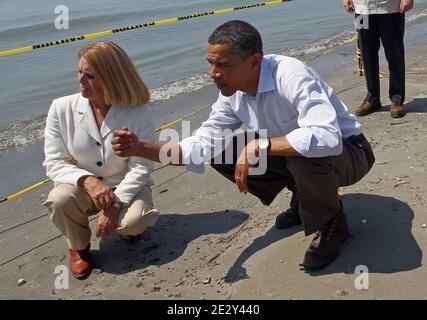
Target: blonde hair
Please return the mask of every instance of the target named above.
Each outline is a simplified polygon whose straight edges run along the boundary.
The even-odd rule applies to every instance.
[[[123,49],[113,42],[107,41],[102,41],[87,45],[79,51],[78,56],[81,60],[83,57],[92,68],[103,89],[104,99],[106,104],[112,105],[133,106],[146,104],[150,98],[149,90],[139,75],[135,67],[130,58]]]

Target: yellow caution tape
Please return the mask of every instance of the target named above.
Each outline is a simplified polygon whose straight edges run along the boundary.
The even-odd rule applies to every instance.
[[[104,31],[58,40],[48,42],[4,51],[0,51],[0,56],[10,55],[45,48],[72,43],[79,41],[102,37],[118,33],[134,30],[146,28],[158,25],[162,25],[169,24],[191,19],[220,14],[229,13],[241,10],[266,6],[278,5],[287,2],[294,1],[292,0],[282,0],[278,1],[272,1],[239,6],[231,8],[195,14],[179,17],[161,20],[119,28]]]
[[[304,61],[304,63],[308,63],[318,58],[323,55],[325,55],[335,50],[340,47],[357,40],[357,35],[353,35],[352,37],[345,40],[341,43],[337,44],[338,45],[333,46],[327,50],[309,59]]]
[[[0,200],[0,203],[2,203],[12,199],[19,196],[20,195],[38,187],[50,181],[50,179],[47,179],[32,186],[18,192],[10,196]]]
[[[207,109],[211,107],[212,106],[208,106],[203,108],[202,108],[191,113],[185,116],[175,120],[156,129],[154,130],[157,132],[163,130],[172,126],[177,123],[182,121],[185,119],[190,117]]]

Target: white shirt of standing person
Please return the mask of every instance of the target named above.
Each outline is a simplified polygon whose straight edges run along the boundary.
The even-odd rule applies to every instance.
[[[346,10],[350,12],[354,12],[357,14],[367,15],[372,14],[388,14],[400,12],[403,13],[408,11],[412,9],[414,4],[414,0],[344,0],[344,6]]]

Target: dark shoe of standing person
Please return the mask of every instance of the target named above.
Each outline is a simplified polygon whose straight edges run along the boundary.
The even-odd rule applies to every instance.
[[[121,240],[125,243],[129,245],[134,244],[139,240],[139,237],[136,235],[119,235]]]
[[[290,208],[284,212],[280,213],[276,218],[275,226],[279,229],[287,228],[302,224],[299,214],[299,202],[297,190],[292,193],[292,197],[290,203]]]
[[[69,249],[70,253],[70,270],[73,276],[78,279],[84,279],[89,276],[91,272],[93,267],[90,256],[90,244],[85,250],[79,250]]]
[[[391,117],[394,118],[400,118],[404,116],[405,116],[406,112],[403,104],[397,103],[392,102],[390,108]]]
[[[369,100],[364,100],[362,104],[357,108],[355,112],[356,116],[365,116],[374,112],[380,109],[381,109],[382,106],[380,101],[372,102],[367,101]]]
[[[341,248],[349,234],[346,217],[341,204],[341,207],[337,215],[328,222],[321,230],[317,231],[308,249],[305,254],[303,265],[307,270],[319,270],[333,262],[339,254]]]

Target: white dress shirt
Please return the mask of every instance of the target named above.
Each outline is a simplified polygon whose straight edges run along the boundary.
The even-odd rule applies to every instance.
[[[126,205],[130,203],[135,195],[139,193],[143,185],[153,185],[150,174],[155,164],[150,160],[138,157],[125,158],[116,156],[112,148],[111,142],[114,130],[127,126],[133,132],[141,139],[147,141],[154,142],[154,124],[149,106],[124,107],[120,106],[112,106],[106,116],[100,130],[99,130],[88,99],[79,93],[73,95],[60,98],[53,101],[48,114],[45,132],[45,160],[43,164],[46,169],[47,175],[56,184],[65,183],[77,186],[78,179],[85,175],[94,175],[111,188],[116,187],[114,192],[117,198]]]
[[[322,157],[341,154],[342,150],[342,138],[361,134],[361,125],[337,96],[331,87],[323,81],[314,70],[302,62],[294,58],[278,55],[265,55],[262,61],[258,88],[256,96],[239,91],[229,98],[220,94],[212,109],[209,118],[204,122],[194,135],[183,140],[179,143],[183,153],[183,158],[188,170],[200,173],[204,172],[203,162],[209,162],[212,156],[211,151],[214,147],[213,158],[223,151],[222,145],[224,138],[220,131],[229,130],[234,131],[244,124],[248,130],[259,132],[260,129],[266,129],[268,138],[286,136],[292,147],[304,157]]]
[[[400,12],[400,6],[401,0],[353,0],[355,8],[355,12],[358,14],[365,14],[363,15],[372,14],[384,14],[395,13]]]

